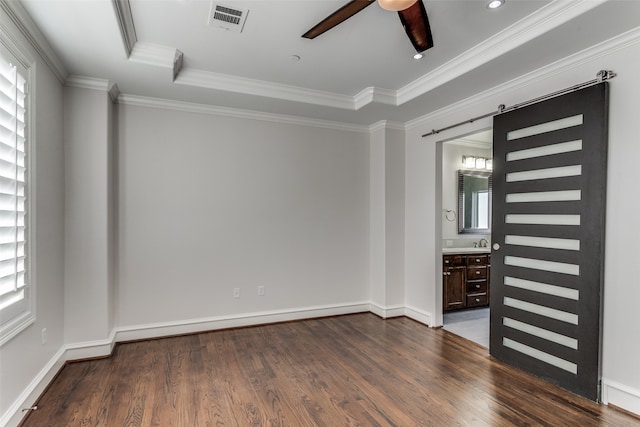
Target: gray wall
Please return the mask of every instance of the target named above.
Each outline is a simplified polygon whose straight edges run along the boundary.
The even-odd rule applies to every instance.
[[[260,312],[363,302],[369,300],[368,268],[369,228],[369,134],[179,112],[121,104],[119,108],[118,160],[118,266],[117,319],[121,327]],[[242,289],[240,299],[233,298],[234,287]],[[258,286],[265,286],[265,296],[257,296]]]

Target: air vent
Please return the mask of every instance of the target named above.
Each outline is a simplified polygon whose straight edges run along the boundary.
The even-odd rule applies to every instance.
[[[249,11],[246,9],[241,9],[224,5],[218,4],[212,1],[209,15],[208,24],[210,26],[238,32],[242,32],[247,15]]]

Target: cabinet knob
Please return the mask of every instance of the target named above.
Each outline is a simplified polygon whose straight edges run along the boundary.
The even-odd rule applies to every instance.
[[[480,273],[480,271],[476,271],[476,274],[479,275]]]
[[[478,298],[476,298],[476,302],[480,302],[480,299]]]
[[[476,262],[480,262],[480,259],[478,258],[476,258]]]
[[[476,288],[480,288],[480,285],[478,284],[476,284]]]

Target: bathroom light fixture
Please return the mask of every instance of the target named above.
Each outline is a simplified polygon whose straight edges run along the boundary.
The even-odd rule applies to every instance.
[[[394,12],[400,11],[406,9],[414,4],[418,0],[378,0],[379,6],[384,9],[390,11],[396,11]]]
[[[468,168],[475,168],[476,162],[476,158],[473,156],[463,156],[462,161],[463,161],[463,165]]]
[[[482,157],[470,156],[462,156],[462,163],[464,168],[470,169],[474,169],[493,170],[493,164],[492,159]]]
[[[495,9],[500,7],[505,4],[505,0],[490,0],[487,4],[487,8],[491,9]]]
[[[417,60],[422,59],[424,55],[422,54],[424,53],[417,53],[413,55],[413,59]]]

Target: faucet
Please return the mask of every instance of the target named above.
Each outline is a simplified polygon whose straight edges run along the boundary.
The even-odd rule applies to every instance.
[[[488,247],[488,240],[484,238],[483,238],[478,242],[480,247]]]

